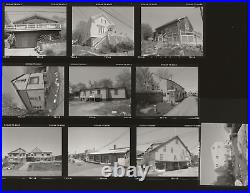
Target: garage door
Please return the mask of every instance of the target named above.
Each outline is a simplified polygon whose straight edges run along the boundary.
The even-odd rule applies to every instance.
[[[16,48],[33,48],[37,46],[37,42],[39,35],[39,33],[37,32],[18,32],[20,33],[16,33]]]

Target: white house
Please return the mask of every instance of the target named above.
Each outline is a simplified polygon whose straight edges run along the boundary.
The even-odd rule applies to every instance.
[[[18,77],[11,81],[18,94],[22,101],[28,111],[35,111],[44,110],[45,108],[45,85],[44,74],[42,73],[33,73],[31,74],[24,74]]]
[[[177,136],[170,138],[163,142],[151,144],[144,154],[144,163],[151,166],[155,169],[163,169],[167,171],[170,170],[176,170],[184,168],[187,168],[191,162],[191,154],[187,147],[183,142],[178,136]]]
[[[116,88],[109,88],[106,87],[102,88],[93,88],[85,89],[81,91],[80,92],[80,98],[81,100],[90,101],[96,101],[109,100],[122,99],[126,99],[127,95],[126,94],[126,88],[122,87]]]
[[[90,17],[90,18],[88,22],[88,26],[86,39],[85,39],[87,44],[88,44],[91,46],[95,46],[101,42],[103,38],[103,41],[107,40],[103,37],[106,37],[107,33],[113,31],[115,26],[113,22],[103,13],[97,15]]]

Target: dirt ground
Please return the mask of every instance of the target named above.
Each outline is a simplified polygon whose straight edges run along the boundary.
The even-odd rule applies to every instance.
[[[60,176],[62,175],[62,171],[30,171],[8,170],[2,170],[2,176]]]
[[[116,100],[114,101],[92,102],[78,101],[70,101],[69,104],[69,115],[72,116],[129,116],[131,115],[130,104],[130,100]]]
[[[90,163],[86,162],[82,161],[83,162],[75,163],[68,163],[68,175],[71,176],[102,176],[102,167],[105,165]]]
[[[153,171],[149,171],[148,176],[152,176],[167,177],[198,177],[198,167],[188,167],[190,168],[177,170],[169,171],[161,170]]]

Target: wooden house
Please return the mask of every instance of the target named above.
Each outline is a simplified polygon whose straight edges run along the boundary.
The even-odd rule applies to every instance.
[[[189,166],[191,162],[191,154],[187,147],[183,142],[178,136],[175,136],[163,142],[155,143],[151,144],[145,152],[144,155],[144,164],[150,166],[154,169],[163,169],[167,171],[172,170],[177,170],[189,167]]]
[[[45,93],[47,85],[45,75],[44,73],[32,73],[30,74],[24,74],[16,78],[11,81],[14,87],[23,103],[27,110],[31,112],[34,111],[41,111],[45,109]]]
[[[114,162],[116,162],[121,165],[129,165],[130,155],[130,148],[126,147],[127,148],[116,148],[116,146],[114,146],[114,148],[109,150],[92,152],[87,155],[87,159],[86,161],[94,163],[115,165],[114,164]]]
[[[42,35],[45,35],[49,37],[49,39],[53,39],[55,37],[59,37],[59,33],[62,29],[62,25],[58,21],[37,15],[33,15],[28,17],[12,22],[14,23],[12,24],[7,24],[4,29],[6,33],[13,34],[14,34],[15,40],[15,48],[35,48],[39,39]]]
[[[113,88],[104,87],[102,88],[93,88],[85,89],[81,91],[80,92],[80,99],[86,101],[101,101],[116,100],[125,99],[127,98],[126,89],[125,87]]]
[[[169,22],[155,29],[154,35],[154,39],[155,41],[164,42],[168,44],[177,45],[187,44],[188,45],[202,45],[202,38],[201,34],[195,31],[188,17],[182,17]]]

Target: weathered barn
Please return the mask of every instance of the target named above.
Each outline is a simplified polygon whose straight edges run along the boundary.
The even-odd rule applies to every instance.
[[[154,40],[157,41],[165,42],[169,44],[179,45],[183,44],[194,45],[202,45],[202,35],[194,30],[194,29],[188,17],[182,17],[169,22],[155,29],[154,36]]]
[[[190,165],[191,161],[191,154],[187,147],[183,142],[178,136],[176,136],[169,139],[164,142],[156,143],[151,144],[149,148],[145,151],[143,158],[144,158],[144,164],[147,165],[151,166],[155,169],[163,169],[167,171],[172,170],[176,170],[186,168]]]
[[[33,15],[13,22],[13,24],[5,25],[5,33],[11,34],[13,35],[14,34],[15,39],[15,43],[14,47],[17,48],[35,48],[37,45],[38,40],[42,37],[40,36],[46,36],[50,39],[61,36],[59,32],[62,30],[62,24],[55,20],[36,15]]]
[[[90,153],[87,155],[87,159],[86,161],[94,163],[104,164],[108,164],[113,165],[115,161],[119,163],[117,164],[124,165],[130,164],[126,162],[129,162],[130,156],[130,148],[116,148],[114,145],[114,149],[107,150],[103,151],[99,151]]]
[[[104,101],[110,100],[121,99],[125,99],[127,98],[126,89],[125,87],[113,88],[104,87],[102,88],[93,88],[85,89],[81,91],[80,92],[80,98],[81,100],[90,101],[99,101],[106,100]]]
[[[31,74],[24,74],[18,77],[11,81],[14,87],[23,103],[27,110],[31,112],[33,111],[37,111],[44,110],[45,108],[45,94],[47,83],[46,85],[45,74],[43,73],[33,73]]]

